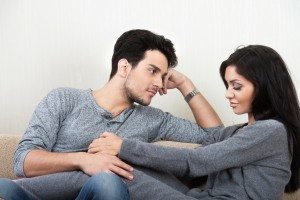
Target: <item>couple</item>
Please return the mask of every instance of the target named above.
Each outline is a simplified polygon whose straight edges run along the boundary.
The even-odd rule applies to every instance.
[[[173,69],[178,62],[172,42],[164,37],[145,30],[131,30],[121,35],[115,45],[112,60],[112,69],[109,82],[98,90],[80,90],[69,88],[61,88],[51,91],[36,108],[28,127],[15,153],[14,168],[19,177],[28,177],[16,180],[0,179],[0,197],[8,199],[162,199],[281,199],[283,191],[292,192],[299,187],[298,177],[299,173],[300,112],[296,92],[285,64],[279,55],[269,47],[254,45],[238,49],[220,65],[220,75],[227,89],[226,96],[235,114],[248,114],[248,122],[244,124],[224,127],[217,115],[189,78]],[[148,106],[156,93],[166,94],[168,89],[178,88],[189,105],[198,124],[173,116],[158,109]],[[195,149],[180,149],[157,146],[148,142],[162,140],[201,143],[202,147]],[[208,175],[206,186],[202,189],[196,188],[190,189],[180,182],[177,177],[193,178]]]

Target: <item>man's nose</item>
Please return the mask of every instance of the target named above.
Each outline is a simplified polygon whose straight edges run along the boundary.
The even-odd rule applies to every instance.
[[[157,87],[159,88],[157,89],[161,89],[163,86],[163,79],[160,77],[156,77],[154,81],[154,85]]]

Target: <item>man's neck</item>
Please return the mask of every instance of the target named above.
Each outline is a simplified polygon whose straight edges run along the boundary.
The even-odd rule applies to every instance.
[[[124,89],[120,86],[112,82],[108,82],[108,83],[98,90],[93,91],[93,96],[98,105],[102,107],[104,109],[112,113],[114,117],[118,116],[123,111],[127,108],[132,106],[134,102],[129,102],[124,93]]]

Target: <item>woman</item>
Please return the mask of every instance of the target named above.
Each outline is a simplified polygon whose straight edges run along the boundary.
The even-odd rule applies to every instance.
[[[205,135],[200,135],[203,146],[194,150],[163,147],[127,139],[121,139],[112,134],[104,134],[101,139],[107,148],[103,149],[103,153],[119,154],[120,158],[134,164],[171,173],[177,176],[193,178],[208,175],[208,180],[204,189],[192,189],[183,193],[168,186],[163,183],[136,170],[133,181],[128,182],[130,192],[133,199],[243,199],[281,199],[284,192],[292,192],[299,188],[299,178],[300,130],[300,110],[294,86],[285,64],[279,54],[269,47],[258,45],[251,45],[237,50],[226,60],[220,65],[220,74],[227,89],[226,96],[235,114],[248,114],[248,123],[226,127],[218,127],[207,129]]]

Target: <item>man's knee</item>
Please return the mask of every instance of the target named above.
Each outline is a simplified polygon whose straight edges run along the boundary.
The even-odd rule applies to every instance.
[[[125,184],[120,177],[115,174],[111,173],[107,173],[103,172],[105,173],[100,173],[95,175],[91,177],[89,181],[92,186],[94,190],[101,192],[105,191],[106,192],[117,192],[121,189],[125,187],[126,189],[126,185]]]
[[[129,197],[128,190],[126,185],[120,177],[115,174],[111,173],[103,173],[105,172],[94,175],[90,178],[84,185],[81,192],[86,195],[90,197],[90,196],[97,197],[97,199],[129,199]]]

